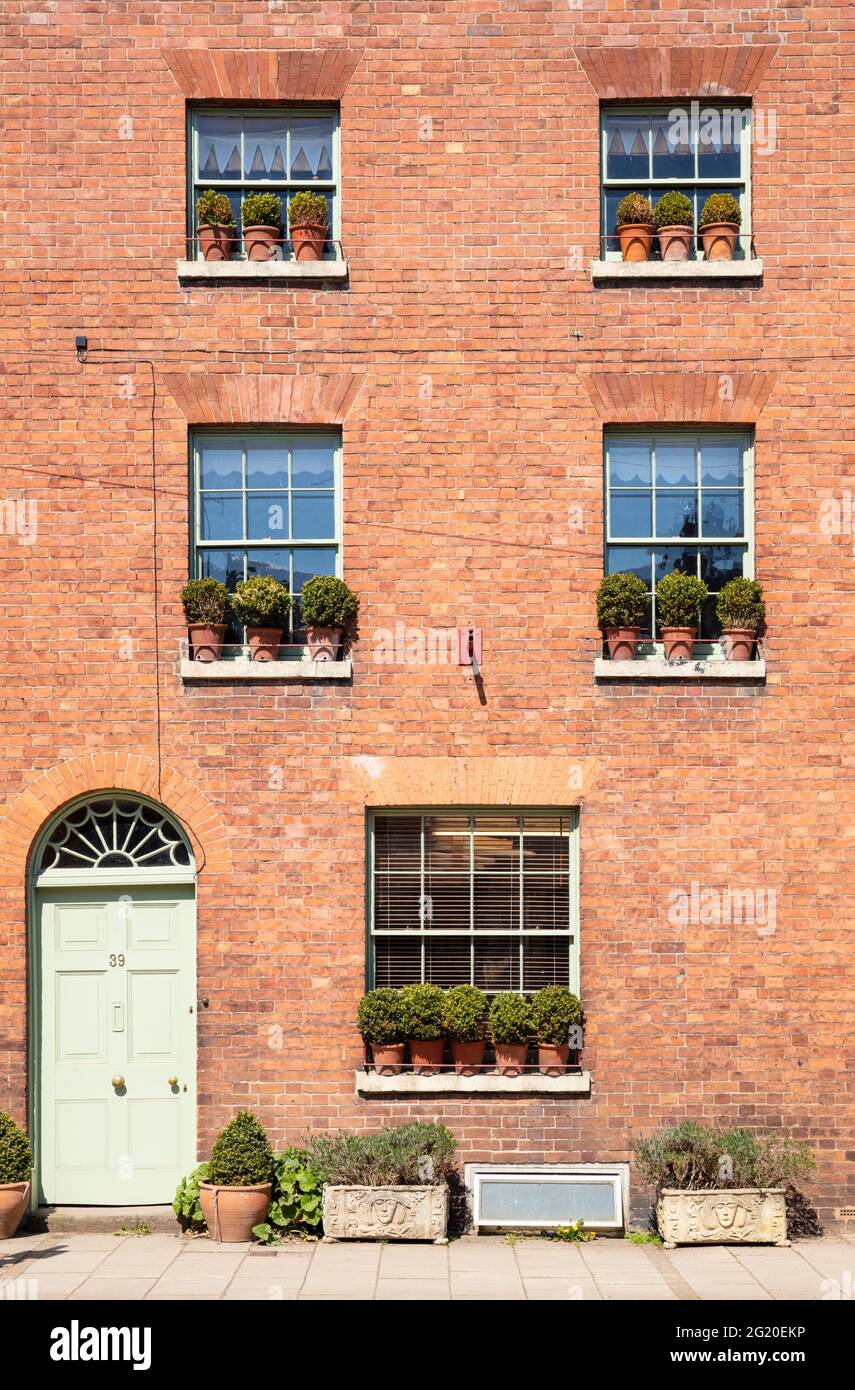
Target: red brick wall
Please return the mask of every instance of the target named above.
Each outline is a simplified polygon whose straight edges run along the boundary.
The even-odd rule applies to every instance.
[[[846,160],[853,129],[841,91],[854,57],[839,7],[642,7],[562,0],[434,4],[184,3],[27,0],[2,14],[6,262],[3,496],[37,503],[36,543],[0,536],[0,577],[6,615],[0,765],[9,808],[39,773],[88,754],[157,757],[149,439],[150,357],[157,382],[162,759],[222,824],[232,871],[223,873],[223,837],[206,822],[199,908],[200,1107],[202,1145],[237,1104],[253,1105],[279,1141],[324,1126],[364,1127],[415,1116],[445,1119],[468,1157],[616,1160],[657,1123],[685,1116],[779,1126],[810,1140],[820,1160],[815,1196],[826,1212],[844,1197],[852,1127],[850,960],[842,943],[851,920],[853,533],[820,526],[823,503],[855,490],[846,408],[852,404],[851,260],[840,253],[850,214]],[[360,1043],[352,1025],[364,971],[364,808],[342,777],[343,760],[357,755],[597,758],[581,808],[581,944],[591,1099],[367,1103],[353,1096]],[[187,575],[187,421],[165,377],[194,371],[230,375],[347,373],[365,378],[344,422],[346,578],[363,596],[353,685],[183,687],[178,676],[179,590]],[[756,574],[766,587],[770,634],[767,686],[596,687],[593,593],[602,570],[601,409],[593,403],[589,374],[617,372],[642,405],[651,395],[640,374],[665,373],[675,394],[685,373],[766,374],[773,384],[756,422]],[[592,287],[587,266],[598,250],[598,97],[574,50],[587,47],[725,46],[777,43],[753,100],[778,118],[776,151],[754,159],[753,211],[763,286]],[[343,242],[352,269],[349,289],[177,285],[185,228],[185,100],[161,53],[166,47],[286,52],[341,45],[362,55],[342,98]],[[7,825],[8,861],[1,878],[0,1103],[26,1114],[24,835],[49,812],[37,801],[27,822]],[[423,628],[475,622],[484,629],[484,701],[458,668],[378,665],[372,635],[399,622]],[[777,890],[776,932],[668,923],[668,892],[702,886]],[[89,334],[90,362],[76,363],[72,338]],[[80,764],[96,790],[108,764]]]

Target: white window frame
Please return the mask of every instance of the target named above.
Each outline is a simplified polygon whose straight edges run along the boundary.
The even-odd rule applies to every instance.
[[[601,1179],[604,1185],[611,1187],[614,1199],[615,1219],[609,1221],[585,1222],[586,1228],[597,1230],[625,1230],[629,1207],[629,1165],[624,1163],[611,1164],[583,1163],[573,1164],[469,1163],[464,1165],[464,1185],[470,1197],[473,1227],[477,1230],[526,1229],[554,1229],[563,1223],[558,1220],[485,1220],[481,1218],[482,1188],[492,1181],[505,1179],[517,1183],[553,1183],[561,1185],[589,1185],[593,1179]]]

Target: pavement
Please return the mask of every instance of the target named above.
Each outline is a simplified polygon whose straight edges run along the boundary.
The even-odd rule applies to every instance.
[[[0,1244],[0,1299],[67,1300],[469,1300],[852,1300],[855,1295],[855,1232],[799,1241],[790,1247],[685,1247],[670,1251],[617,1238],[600,1238],[578,1246],[541,1238],[468,1236],[442,1246],[402,1243],[335,1243],[292,1241],[272,1250],[252,1245],[219,1245],[207,1239],[154,1232],[147,1235],[22,1233]]]

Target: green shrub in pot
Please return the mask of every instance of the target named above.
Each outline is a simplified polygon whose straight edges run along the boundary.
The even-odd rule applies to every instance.
[[[401,1070],[407,1037],[401,992],[391,988],[378,988],[365,994],[359,1003],[357,1016],[358,1028],[363,1039],[371,1048],[372,1059],[377,1070],[382,1074],[397,1074]]]
[[[709,594],[706,584],[695,576],[675,570],[659,580],[656,586],[656,612],[667,660],[691,659],[702,608]]]
[[[438,1070],[443,1060],[444,1048],[443,1023],[444,1000],[443,991],[437,986],[426,982],[403,987],[401,992],[402,1002],[403,1025],[409,1044],[410,1055],[415,1071],[428,1076]]]
[[[739,577],[727,582],[719,593],[716,606],[717,617],[723,628],[723,647],[728,660],[751,660],[757,635],[763,629],[765,622],[765,605],[762,586],[752,579]]]
[[[209,1179],[212,1185],[231,1187],[242,1187],[271,1182],[273,1159],[272,1151],[265,1129],[251,1111],[240,1111],[220,1132],[211,1150]]]
[[[243,197],[241,209],[244,243],[249,261],[269,261],[277,257],[282,234],[283,201],[277,194],[252,192]]]
[[[484,1027],[488,1008],[487,996],[473,984],[461,984],[451,988],[444,997],[443,1027],[449,1039],[456,1073],[466,1075],[477,1074],[483,1062],[486,1044]]]
[[[180,596],[189,630],[192,653],[195,660],[212,662],[221,656],[226,634],[230,597],[225,585],[211,577],[190,580],[183,588]]]
[[[561,1074],[567,1066],[570,1050],[570,1029],[581,1025],[583,1014],[581,1002],[566,986],[554,984],[545,987],[535,993],[531,1000],[533,1027],[539,1046],[539,1068],[549,1074]]]
[[[616,225],[622,254],[624,261],[631,262],[647,261],[650,256],[653,234],[653,209],[649,198],[637,192],[631,192],[624,196],[617,205],[616,214]]]
[[[30,1192],[30,1182],[33,1159],[30,1143],[25,1132],[6,1112],[0,1111],[0,1239],[7,1239],[14,1235],[26,1209]]]
[[[199,249],[204,260],[227,260],[231,255],[236,237],[235,215],[229,196],[210,188],[201,194],[196,203],[196,214],[197,234]]]
[[[358,1136],[346,1133],[311,1137],[307,1144],[307,1160],[324,1185],[360,1186],[416,1186],[445,1184],[454,1169],[455,1139],[445,1126],[430,1122],[414,1122],[406,1125],[384,1128],[380,1133]]]
[[[231,601],[234,614],[240,624],[246,628],[251,655],[254,660],[271,660],[275,659],[284,629],[288,622],[291,609],[291,596],[286,586],[271,576],[254,576],[238,584]]]
[[[337,660],[343,632],[351,626],[358,612],[359,598],[342,579],[332,576],[314,576],[305,582],[300,597],[302,619],[306,629],[307,644],[313,660]]]
[[[610,656],[614,660],[633,660],[636,656],[642,626],[647,616],[649,595],[647,587],[638,575],[630,572],[619,572],[605,576],[600,583],[597,593],[597,612],[598,622],[605,634]]]
[[[742,217],[740,202],[731,193],[714,193],[707,198],[702,208],[699,219],[699,229],[706,259],[714,261],[734,259]]]
[[[530,1000],[521,994],[510,992],[496,994],[490,1006],[488,1018],[499,1071],[507,1075],[517,1075],[525,1064],[528,1052],[528,1043],[533,1033],[534,1026]]]
[[[687,261],[692,249],[694,237],[693,233],[694,213],[692,201],[684,194],[676,190],[672,190],[665,193],[656,203],[653,214],[655,226],[658,234],[661,258],[665,261]]]
[[[288,219],[295,258],[299,261],[312,261],[320,259],[329,234],[328,222],[329,216],[327,201],[322,195],[307,190],[294,194],[288,205]]]

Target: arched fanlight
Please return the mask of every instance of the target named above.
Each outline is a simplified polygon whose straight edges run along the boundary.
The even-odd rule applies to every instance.
[[[184,835],[164,810],[148,803],[121,796],[104,796],[87,801],[72,808],[53,828],[41,854],[38,872],[43,873],[52,870],[88,870],[180,868],[192,868],[192,858]]]

